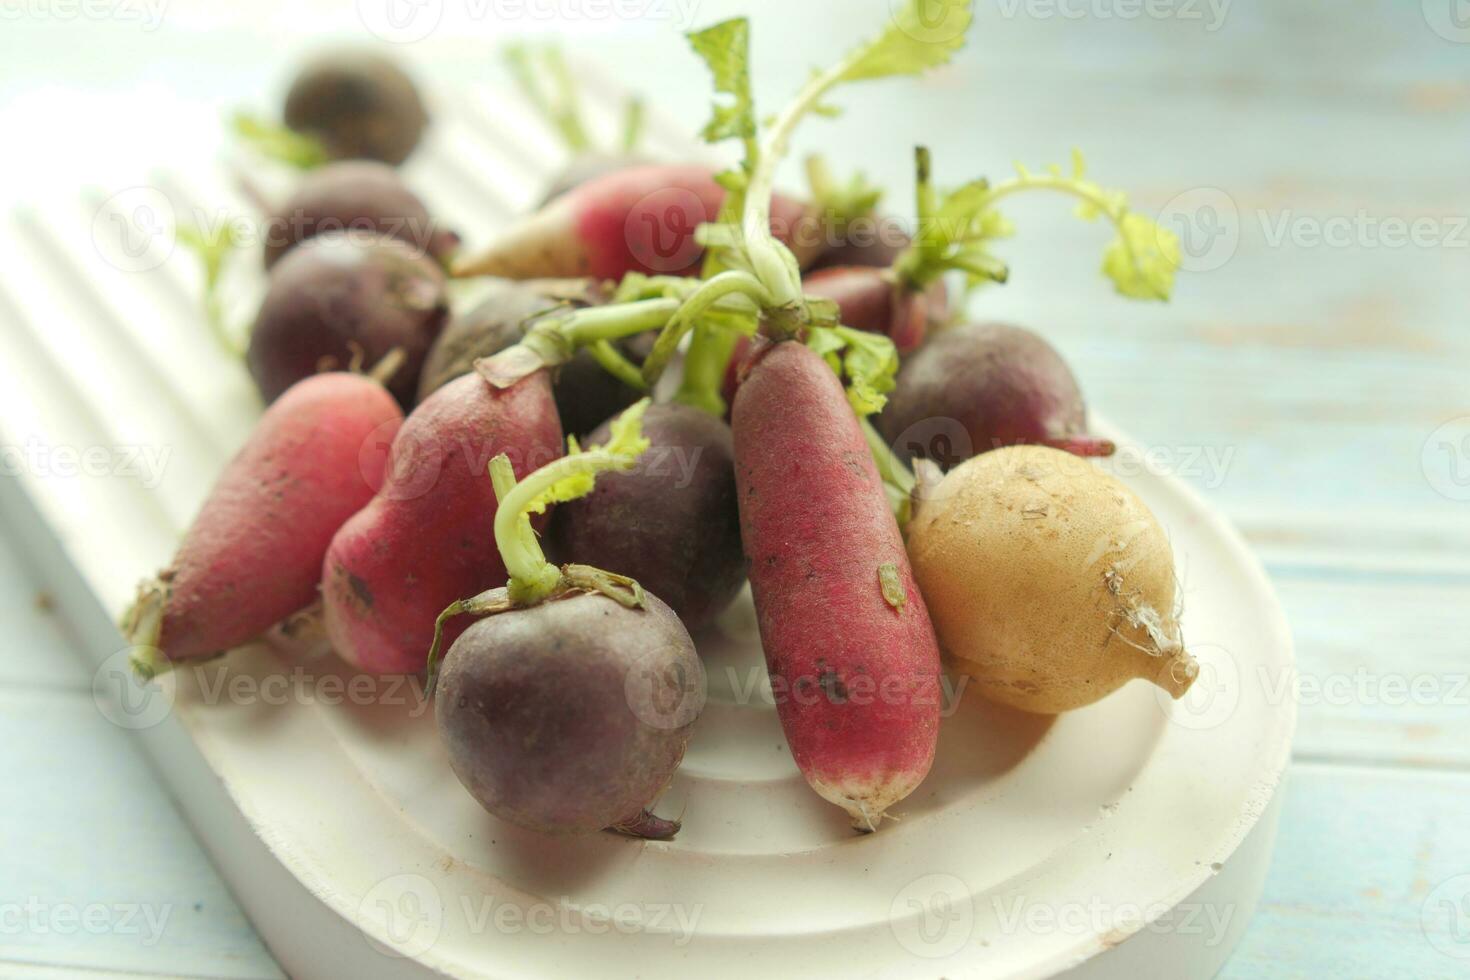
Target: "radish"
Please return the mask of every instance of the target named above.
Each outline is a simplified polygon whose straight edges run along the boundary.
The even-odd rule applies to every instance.
[[[891,218],[879,215],[876,210],[882,195],[881,190],[869,184],[861,173],[845,182],[837,181],[820,156],[810,156],[805,163],[813,199],[821,209],[822,223],[830,234],[824,248],[806,268],[809,272],[838,267],[888,268],[911,243],[910,236]]]
[[[423,669],[438,613],[455,599],[504,584],[507,573],[492,543],[491,531],[496,508],[495,492],[486,467],[491,458],[504,452],[523,475],[561,455],[561,430],[547,377],[540,373],[507,388],[495,388],[478,375],[470,373],[438,390],[412,413],[392,443],[390,471],[380,492],[336,533],[320,569],[326,629],[339,656],[369,673],[416,673]]]
[[[619,169],[583,183],[510,229],[490,248],[454,264],[456,276],[491,275],[514,279],[591,277],[618,280],[631,271],[652,274],[691,275],[697,272],[705,250],[693,234],[700,224],[716,219],[726,192],[709,167],[696,164],[656,164]],[[777,197],[769,219],[772,229],[790,235],[801,230],[806,208],[799,201]]]
[[[607,291],[592,280],[491,280],[491,287],[476,305],[452,318],[429,351],[419,383],[420,400],[454,378],[471,371],[476,360],[490,356],[520,341],[528,325],[539,315],[558,309],[578,309],[607,302]],[[639,398],[644,385],[633,386],[604,369],[590,350],[580,350],[554,372],[553,388],[564,431],[581,437]],[[621,354],[638,361],[647,355],[653,339],[645,334],[618,340],[616,346]]]
[[[287,93],[282,117],[288,127],[319,139],[331,160],[354,158],[376,160],[395,165],[403,162],[417,146],[429,119],[415,84],[399,64],[372,50],[337,50],[320,55],[302,67]]]
[[[1126,486],[1090,462],[1044,446],[1014,446],[972,458],[940,479],[935,469],[920,484],[914,517],[908,528],[908,548],[914,570],[945,651],[988,698],[1032,712],[1057,713],[1093,703],[1135,677],[1149,680],[1179,699],[1198,675],[1198,665],[1185,650],[1178,617],[1179,589],[1168,537],[1146,505]]]
[[[553,515],[550,539],[559,558],[630,576],[663,599],[691,632],[700,629],[728,606],[744,583],[746,565],[741,544],[730,429],[720,418],[681,403],[648,408],[642,425],[650,447],[631,471],[604,475],[587,496],[560,506]],[[594,431],[588,442],[594,447],[609,442],[613,420]]]
[[[1057,351],[1035,334],[1011,325],[975,323],[945,331],[905,362],[880,420],[880,428],[899,458],[906,462],[919,454],[948,469],[973,455],[1003,446],[1025,443],[1047,445],[1085,456],[1108,456],[1115,450],[1112,442],[1087,435],[1085,405],[1075,378]]]
[[[803,279],[803,290],[806,295],[831,299],[838,304],[843,324],[857,329],[887,335],[900,353],[909,353],[919,348],[930,331],[943,325],[949,315],[947,290],[943,280],[935,280],[923,289],[914,288],[899,280],[890,270],[864,266],[830,266],[806,274]]]
[[[263,235],[265,265],[270,268],[295,246],[318,234],[335,231],[396,238],[440,261],[447,260],[460,241],[456,233],[439,227],[420,198],[408,188],[396,170],[382,163],[361,160],[329,163],[304,175],[283,204],[266,219]]]
[[[297,381],[327,367],[344,367],[358,358],[374,363],[395,347],[404,353],[404,366],[389,383],[389,389],[404,407],[412,405],[424,356],[449,316],[445,277],[435,264],[398,239],[376,236],[361,238],[338,233],[318,235],[292,250],[273,270],[251,334],[245,360],[262,396],[269,402]]]
[[[403,162],[418,144],[429,119],[414,82],[397,63],[370,49],[343,49],[322,53],[305,64],[292,82],[284,104],[284,126],[241,115],[234,120],[238,134],[268,156],[305,170],[333,160],[368,159],[395,165]]]
[[[144,676],[152,677],[178,662],[212,656],[251,640],[315,601],[322,560],[335,533],[382,486],[386,453],[381,451],[395,435],[403,414],[381,384],[364,376],[336,372],[312,376],[294,385],[266,410],[247,441],[219,477],[169,567],[143,586],[123,622],[123,632],[138,649],[132,665]]]
[[[734,400],[733,421],[741,525],[763,645],[774,684],[790,693],[777,704],[784,731],[801,773],[821,796],[846,810],[859,830],[874,831],[885,811],[910,793],[926,775],[933,760],[939,724],[939,652],[923,599],[914,585],[901,536],[861,430],[839,382],[822,358],[800,344],[785,341],[758,353]]]
[[[597,474],[630,468],[647,443],[637,428],[647,401],[636,404],[611,424],[607,445],[552,462],[518,483],[504,455],[490,464],[500,502],[495,517],[495,542],[511,575],[506,586],[447,606],[439,622],[446,627],[466,613],[482,617],[454,640],[436,677],[438,634],[429,655],[438,729],[454,771],[470,794],[493,815],[523,827],[551,835],[587,834],[606,828],[641,837],[667,840],[679,830],[679,822],[654,816],[648,809],[670,780],[683,755],[703,700],[702,674],[692,641],[671,610],[633,580],[584,566],[554,567],[542,555],[526,515],[588,492]]]
[[[718,94],[728,97],[704,131],[708,139],[742,138],[747,154],[740,170],[720,176],[732,194],[694,243],[708,246],[704,282],[648,284],[661,294],[545,318],[520,343],[482,363],[482,374],[500,386],[566,361],[581,342],[661,327],[660,337],[642,367],[644,381],[656,381],[684,334],[694,328],[680,401],[720,414],[719,386],[738,337],[760,328],[784,341],[757,355],[735,399],[733,423],[740,522],[769,665],[774,675],[796,684],[780,712],[794,756],[816,791],[846,810],[859,828],[873,831],[887,808],[908,794],[929,770],[938,729],[938,650],[922,601],[913,586],[897,525],[854,409],[876,412],[898,362],[888,339],[837,327],[837,304],[802,295],[799,260],[773,231],[773,177],[796,123],[840,83],[920,72],[947,61],[963,41],[963,29],[941,43],[927,39],[917,2],[898,9],[888,29],[809,81],[760,142],[748,77],[748,23],[733,19],[691,35],[691,43],[712,69]],[[556,230],[518,258],[521,275],[538,274],[555,255],[573,254],[576,273],[591,269],[587,248],[570,232],[613,183],[628,201],[638,201],[637,191],[670,186],[671,171],[621,171],[583,186],[552,204],[538,219]],[[629,207],[604,208],[595,227],[617,235]],[[847,395],[829,367],[829,359],[854,381]],[[821,354],[784,338],[810,334]],[[955,9],[961,29],[969,24],[968,3]],[[502,272],[494,261],[464,271]],[[626,256],[631,250],[620,238],[611,252]],[[700,221],[714,217],[714,194]]]

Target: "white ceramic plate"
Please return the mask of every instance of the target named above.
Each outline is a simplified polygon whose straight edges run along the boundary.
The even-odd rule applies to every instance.
[[[1075,967],[1079,975],[1205,977],[1215,973],[1250,916],[1265,873],[1295,713],[1290,698],[1269,699],[1293,664],[1287,627],[1263,573],[1236,533],[1180,483],[1139,469],[1124,476],[1170,531],[1185,582],[1185,636],[1204,669],[1189,698],[1174,704],[1142,682],[1053,722],[961,696],[945,721],[935,770],[875,836],[854,836],[842,814],[809,791],[792,762],[768,695],[748,599],[701,641],[711,693],[686,761],[657,811],[685,820],[673,843],[638,842],[611,835],[549,841],[499,822],[479,809],[452,776],[415,688],[358,688],[332,658],[301,661],[260,644],[144,691],[128,680],[122,643],[111,624],[141,576],[164,564],[211,481],[258,414],[244,370],[213,347],[196,313],[198,277],[190,258],[136,227],[202,201],[243,206],[221,174],[156,174],[115,198],[107,192],[9,217],[0,236],[0,425],[4,442],[29,454],[13,479],[0,480],[8,518],[33,548],[97,665],[98,708],[140,736],[269,946],[292,975],[623,976],[1047,976]],[[558,164],[552,140],[528,140],[517,109],[497,94],[495,114],[471,112],[442,121],[409,174],[440,212],[480,215],[482,238]],[[507,157],[496,120],[536,154]]]

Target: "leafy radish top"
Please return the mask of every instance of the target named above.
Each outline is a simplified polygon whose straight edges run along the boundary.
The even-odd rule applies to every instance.
[[[728,192],[717,221],[700,225],[696,238],[708,249],[701,279],[629,275],[612,305],[542,318],[521,345],[496,355],[481,370],[495,384],[509,384],[535,370],[565,362],[576,348],[589,345],[609,370],[650,387],[670,361],[686,333],[693,332],[677,400],[719,414],[725,408],[718,388],[738,336],[762,332],[774,339],[804,339],[845,379],[855,412],[864,417],[882,409],[899,363],[889,338],[843,327],[834,301],[804,295],[796,256],[770,232],[773,177],[797,125],[810,114],[831,116],[840,111],[825,100],[844,84],[920,73],[946,64],[963,44],[972,16],[970,0],[909,0],[896,9],[887,28],[808,81],[789,104],[764,126],[759,121],[750,84],[748,20],[735,18],[689,34],[690,44],[710,69],[717,99],[702,134],[710,143],[737,139],[744,149],[741,164],[717,176]],[[1014,229],[996,205],[1019,191],[1048,190],[1074,197],[1083,219],[1108,218],[1117,233],[1105,250],[1102,268],[1120,294],[1138,299],[1168,299],[1179,260],[1178,238],[1129,208],[1122,192],[1106,190],[1087,178],[1078,154],[1069,174],[1056,167],[1037,173],[1018,166],[1016,176],[993,184],[980,178],[943,195],[931,185],[928,151],[919,147],[917,188],[919,231],[893,267],[898,278],[919,289],[948,272],[962,272],[971,286],[1006,281],[1007,267],[989,249]],[[860,181],[837,188],[818,162],[810,173],[848,213],[871,208],[878,198]],[[618,359],[609,341],[647,329],[661,329],[660,338],[640,369]],[[944,37],[935,39],[935,22],[945,24]]]

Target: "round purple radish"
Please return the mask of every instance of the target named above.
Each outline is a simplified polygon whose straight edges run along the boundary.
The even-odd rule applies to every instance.
[[[402,405],[411,407],[425,355],[449,315],[444,273],[431,261],[400,240],[384,237],[365,239],[332,233],[314,237],[291,252],[273,271],[252,332],[247,353],[247,365],[265,401],[272,401],[292,384],[323,369],[344,367],[358,360],[372,366],[395,348],[402,352],[405,362],[386,385]]]
[[[644,415],[643,430],[651,443],[633,470],[603,475],[589,495],[559,506],[553,515],[551,545],[561,559],[595,566],[634,578],[668,604],[692,632],[710,621],[732,601],[745,579],[746,564],[741,545],[732,435],[725,422],[698,409],[678,404],[651,406]],[[605,443],[611,435],[606,423],[587,438],[590,446]]]
[[[1114,444],[1087,435],[1085,405],[1075,378],[1057,351],[1035,333],[1007,324],[975,323],[942,332],[905,362],[879,421],[882,433],[902,460],[924,455],[947,469],[978,453],[1013,444],[1041,444],[1088,456],[1110,455]]]
[[[330,159],[363,158],[395,165],[404,161],[417,145],[429,118],[412,79],[393,61],[369,50],[342,50],[324,53],[303,66],[287,93],[283,119],[290,128],[318,140]]]
[[[551,835],[586,834],[609,828],[659,840],[674,836],[679,823],[654,817],[646,809],[667,786],[683,756],[704,697],[703,674],[692,641],[672,609],[648,593],[643,608],[629,608],[599,593],[576,593],[482,619],[467,628],[452,645],[436,680],[435,709],[439,731],[455,774],[475,799],[493,815],[522,827]]]
[[[438,227],[420,198],[406,186],[397,171],[385,164],[369,161],[344,161],[326,165],[306,173],[279,210],[266,220],[264,236],[264,263],[269,268],[300,243],[317,235],[335,232],[396,238],[439,260],[447,259],[459,242],[454,232]]]

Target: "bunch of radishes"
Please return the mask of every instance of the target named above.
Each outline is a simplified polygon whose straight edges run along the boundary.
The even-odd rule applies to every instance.
[[[1149,677],[1178,697],[1195,675],[1180,636],[1169,542],[1141,501],[1083,457],[1113,451],[1086,431],[1084,405],[1070,370],[1043,340],[1014,326],[951,323],[953,272],[970,287],[1007,278],[989,246],[1011,230],[995,203],[1023,189],[1057,190],[1118,228],[1103,269],[1126,296],[1166,299],[1179,255],[1173,238],[1084,177],[1080,166],[935,191],[926,150],[917,151],[917,231],[864,248],[828,239],[878,200],[861,182],[839,188],[814,164],[814,204],[774,194],[772,178],[795,126],[846,83],[921,72],[948,62],[970,22],[969,0],[944,0],[942,41],[912,3],[898,9],[888,29],[812,79],[762,133],[748,83],[748,23],[732,19],[691,35],[720,96],[706,139],[739,139],[746,157],[734,171],[604,158],[489,249],[463,257],[391,167],[411,150],[426,117],[398,69],[372,59],[327,59],[303,75],[287,104],[286,129],[250,123],[252,139],[312,168],[278,216],[286,234],[266,246],[271,283],[249,342],[248,364],[269,406],[251,439],[222,475],[171,566],[145,585],[124,623],[145,674],[230,649],[319,600],[336,654],[365,673],[428,673],[449,761],[468,791],[497,816],[553,835],[609,828],[644,837],[670,837],[679,826],[648,811],[679,765],[702,699],[692,631],[707,627],[749,579],[787,743],[809,784],[867,831],[926,777],[939,733],[941,649],[994,700],[1049,713],[1087,705],[1132,677]],[[498,276],[475,305],[450,317],[448,277]],[[574,110],[540,97],[578,149]],[[659,405],[645,397],[672,363],[681,378]]]

